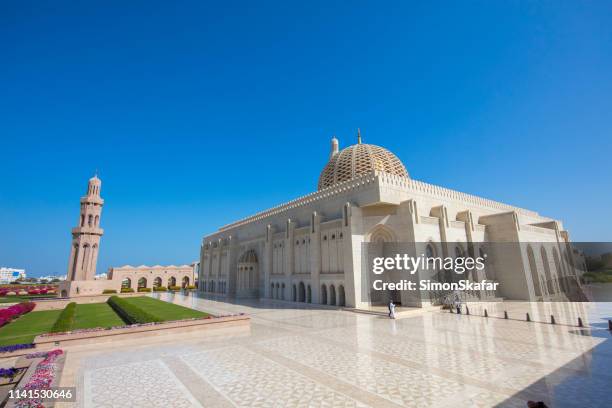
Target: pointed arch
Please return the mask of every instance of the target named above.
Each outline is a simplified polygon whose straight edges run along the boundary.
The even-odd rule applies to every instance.
[[[391,228],[387,226],[382,224],[378,224],[370,230],[366,237],[366,242],[371,242],[375,243],[382,242],[397,242],[397,236]]]

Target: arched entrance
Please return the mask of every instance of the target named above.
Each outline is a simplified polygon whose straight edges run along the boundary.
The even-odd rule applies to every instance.
[[[536,297],[540,297],[544,295],[543,294],[541,282],[537,267],[533,250],[530,244],[527,247],[527,254],[530,273],[535,294]]]
[[[153,282],[153,286],[154,288],[158,288],[162,286],[162,279],[160,277],[156,277]]]
[[[182,284],[181,282],[182,288],[187,288],[185,287],[189,286],[189,278],[188,276],[184,276],[182,280]]]
[[[335,287],[332,283],[332,285],[330,285],[330,300],[329,304],[335,306],[336,304],[336,294]]]
[[[138,289],[145,288],[147,288],[147,279],[143,277],[138,280]]]
[[[299,285],[299,292],[298,301],[301,302],[305,302],[306,298],[305,290],[305,286],[303,282],[300,282]]]
[[[320,303],[326,305],[327,303],[327,288],[325,285],[321,285],[321,299]]]
[[[176,285],[176,278],[172,276],[172,277],[169,278],[168,283],[168,287],[175,287]]]
[[[124,278],[122,281],[121,288],[124,289],[130,288],[132,287],[132,283],[130,278]]]
[[[239,297],[259,297],[259,284],[258,261],[258,257],[254,249],[250,249],[246,251],[238,258],[237,269],[236,296]],[[274,298],[280,298],[284,299],[285,295],[285,288],[283,282],[282,292],[280,287],[277,282],[276,287],[276,293],[270,294]]]
[[[339,285],[338,290],[338,306],[342,306],[342,307],[346,306],[345,295],[345,291],[343,285]]]
[[[310,284],[307,287],[307,303],[312,303],[312,292]]]
[[[297,291],[296,286],[294,283],[292,286],[292,301],[295,302],[297,301]]]

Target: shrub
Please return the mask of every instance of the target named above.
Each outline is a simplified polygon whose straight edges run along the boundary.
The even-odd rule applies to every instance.
[[[167,288],[163,286],[158,286],[160,287],[154,287],[153,290],[157,292],[160,291],[167,291]]]
[[[127,300],[116,296],[112,296],[106,301],[109,305],[126,323],[131,324],[142,323],[161,322],[162,320],[137,306],[134,305]]]
[[[121,293],[134,293],[134,289],[132,288],[122,288],[121,291]]]
[[[151,288],[147,288],[143,287],[142,288],[138,288],[138,292],[151,292]]]
[[[197,289],[196,288],[196,286],[194,285],[188,285],[186,288],[186,289],[191,290]]]
[[[179,286],[169,286],[168,289],[172,291],[176,291],[181,289],[181,287]]]
[[[117,290],[113,289],[104,289],[102,293],[105,294],[116,294],[117,292]]]
[[[75,302],[71,302],[65,307],[58,317],[56,321],[50,331],[52,333],[58,333],[71,331],[74,325],[74,321],[76,312],[76,308],[77,304]]]

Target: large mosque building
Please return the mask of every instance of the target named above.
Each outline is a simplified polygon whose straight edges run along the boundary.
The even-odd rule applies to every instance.
[[[393,243],[413,243],[412,252],[455,257],[492,252],[491,243],[516,243],[514,247],[487,263],[485,269],[469,275],[467,279],[499,282],[496,292],[479,293],[475,296],[519,300],[551,300],[564,297],[564,290],[577,283],[569,236],[560,221],[540,215],[536,212],[426,183],[412,179],[401,160],[386,148],[363,143],[359,134],[357,143],[340,150],[338,140],[333,138],[328,162],[320,173],[317,191],[221,227],[218,231],[203,238],[200,254],[199,291],[232,297],[267,298],[365,309],[392,299],[402,305],[422,307],[440,302],[439,293],[421,293],[416,297],[407,291],[380,293],[373,292],[367,275],[368,251],[386,251],[377,244]]]

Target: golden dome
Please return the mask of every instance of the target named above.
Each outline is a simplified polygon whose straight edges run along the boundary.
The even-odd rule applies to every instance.
[[[332,139],[332,153],[329,161],[320,174],[318,185],[318,190],[321,190],[340,182],[347,181],[359,176],[376,170],[407,178],[409,177],[407,170],[401,161],[392,153],[386,149],[379,146],[360,143],[361,139],[359,135],[359,143],[348,147],[338,152],[337,149],[337,141],[334,149],[334,143]]]

